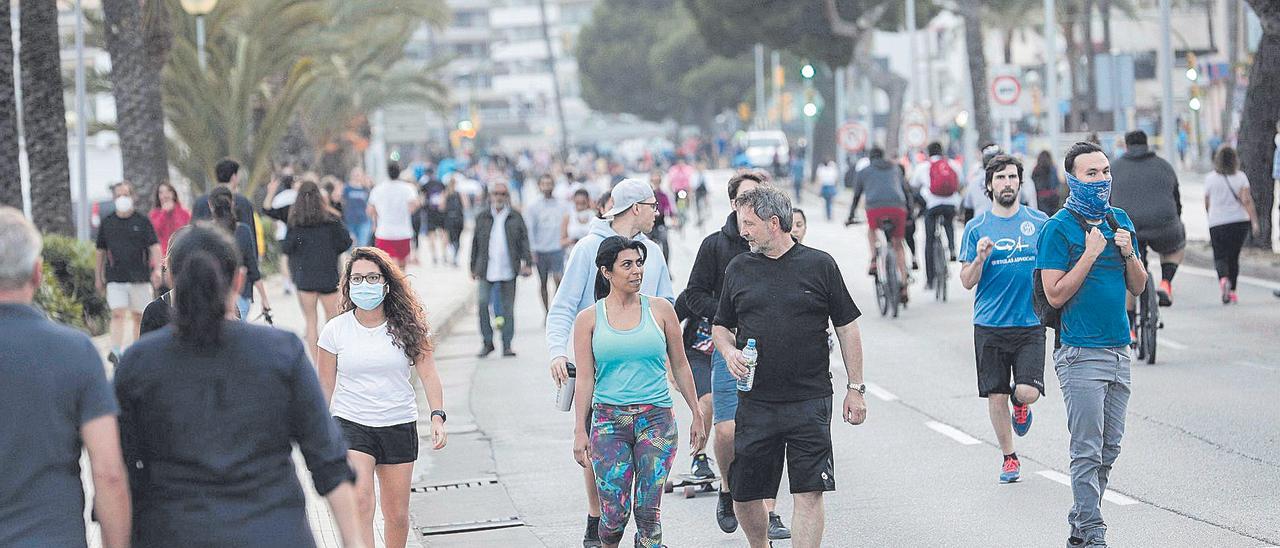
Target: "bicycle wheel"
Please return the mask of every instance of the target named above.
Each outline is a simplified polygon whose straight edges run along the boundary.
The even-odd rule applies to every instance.
[[[889,310],[893,318],[898,318],[901,288],[897,266],[896,251],[889,245],[885,254],[884,275],[886,279],[886,297],[889,302]]]
[[[879,248],[875,262],[877,270],[874,282],[877,302],[879,310],[882,316],[886,316],[889,311],[889,294],[886,288],[883,260],[883,250]]]
[[[1146,289],[1143,294],[1143,316],[1140,335],[1145,352],[1145,359],[1148,364],[1154,364],[1156,360],[1159,322],[1159,307],[1158,296],[1153,281],[1148,277]]]
[[[934,244],[934,249],[932,253],[934,290],[936,300],[941,301],[946,301],[948,267],[942,246],[940,241]]]

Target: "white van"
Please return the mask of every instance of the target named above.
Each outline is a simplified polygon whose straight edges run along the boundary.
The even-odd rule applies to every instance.
[[[780,130],[757,130],[747,132],[745,138],[745,151],[748,163],[753,167],[764,168],[772,166],[776,155],[785,166],[789,160],[789,149],[786,134]]]

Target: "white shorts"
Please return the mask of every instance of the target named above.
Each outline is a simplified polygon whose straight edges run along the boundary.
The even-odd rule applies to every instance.
[[[145,308],[153,299],[153,293],[151,284],[146,282],[133,283],[113,282],[107,284],[107,300],[108,306],[111,310],[126,309],[139,313],[143,312]]]

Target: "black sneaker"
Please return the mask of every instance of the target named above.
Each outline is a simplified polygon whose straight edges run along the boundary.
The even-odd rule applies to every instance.
[[[482,358],[486,357],[490,354],[496,350],[495,346],[491,344],[485,344],[482,349],[477,355],[478,358]]]
[[[690,476],[697,479],[704,480],[712,480],[716,478],[716,474],[710,464],[710,460],[706,454],[702,453],[695,456],[691,469]]]
[[[603,546],[599,536],[599,525],[600,517],[588,516],[586,529],[584,534],[583,543],[584,548],[598,548]]]
[[[719,494],[719,498],[716,511],[717,522],[720,529],[725,533],[735,533],[738,527],[738,521],[734,511],[732,498],[730,493],[721,491]]]
[[[770,511],[769,516],[769,521],[768,538],[772,540],[791,539],[791,531],[783,523],[780,516]]]
[[[111,351],[108,355],[107,359],[114,367],[118,367],[120,362],[120,358],[116,351]]]

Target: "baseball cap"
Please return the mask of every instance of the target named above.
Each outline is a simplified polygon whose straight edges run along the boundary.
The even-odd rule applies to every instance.
[[[624,179],[614,186],[611,192],[611,196],[614,202],[614,207],[602,215],[607,218],[616,216],[638,203],[651,201],[656,197],[649,183],[634,179]]]

